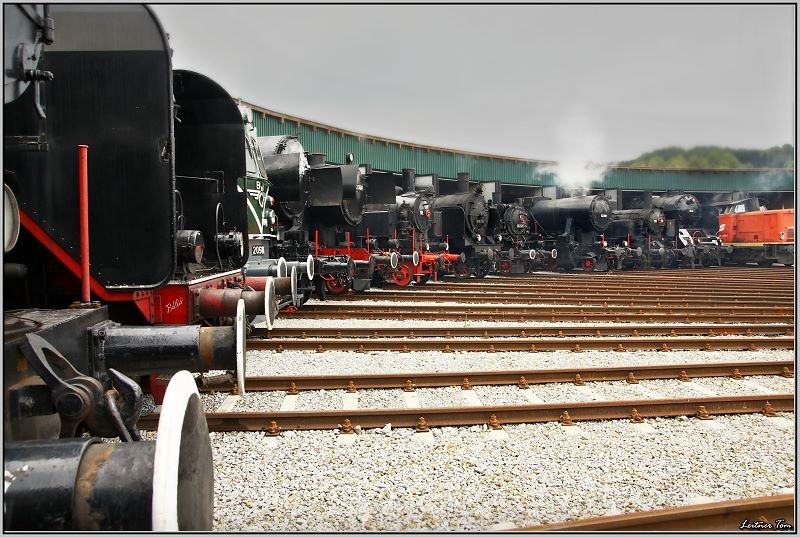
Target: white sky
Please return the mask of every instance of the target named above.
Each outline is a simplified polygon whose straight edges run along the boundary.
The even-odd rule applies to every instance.
[[[514,6],[462,5],[441,6],[153,5],[174,47],[174,67],[200,71],[221,83],[232,95],[270,109],[351,130],[425,144],[538,159],[610,161],[632,159],[644,152],[670,145],[692,146],[705,144],[760,149],[793,142],[795,108],[795,6],[727,5]]]

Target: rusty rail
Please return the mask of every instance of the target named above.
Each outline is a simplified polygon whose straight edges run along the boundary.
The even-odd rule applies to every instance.
[[[791,532],[794,528],[794,494],[778,495],[692,505],[578,520],[517,528],[509,531],[539,532],[544,531],[683,531],[687,532],[710,531],[724,531],[728,532],[741,531],[743,525],[751,525],[750,529],[761,529],[769,531],[783,530]]]
[[[680,325],[630,325],[596,326],[540,327],[451,327],[379,328],[375,329],[367,327],[329,328],[283,328],[277,327],[270,330],[263,328],[253,328],[251,334],[252,338],[290,338],[294,337],[309,338],[334,337],[338,338],[351,337],[427,338],[434,337],[448,338],[453,337],[520,337],[559,337],[592,336],[598,337],[617,336],[635,337],[661,335],[667,336],[688,335],[708,336],[733,335],[794,335],[793,326],[760,324],[706,325]]]
[[[618,313],[631,313],[639,315],[648,315],[654,312],[649,308],[617,306],[611,307],[607,304],[591,305],[555,305],[512,304],[508,305],[472,305],[468,308],[470,313],[483,314],[489,314],[505,312],[516,313],[560,314],[573,313],[588,314],[605,312],[613,314]],[[708,314],[727,315],[752,314],[767,315],[787,315],[793,313],[793,306],[743,306],[711,305],[707,304],[698,308],[669,305],[669,311],[681,313],[688,315],[699,312]],[[303,310],[315,311],[326,310],[336,311],[345,310],[356,312],[362,311],[366,312],[387,310],[387,306],[370,304],[366,301],[362,304],[353,304],[343,305],[331,303],[321,303],[305,306]],[[397,305],[390,308],[396,311],[421,312],[432,310],[459,312],[463,313],[465,308],[458,305],[438,305]],[[660,307],[661,303],[654,303],[653,306]]]
[[[692,299],[652,296],[640,298],[628,296],[613,297],[605,294],[599,298],[581,296],[549,295],[545,293],[529,293],[510,291],[503,293],[489,291],[473,292],[451,292],[424,290],[410,293],[406,291],[372,293],[364,295],[360,294],[349,294],[331,298],[335,301],[367,302],[371,300],[434,301],[480,304],[505,303],[520,304],[574,304],[590,306],[644,306],[669,307],[680,306],[686,308],[703,309],[709,305],[710,296]],[[789,297],[724,297],[713,297],[714,301],[738,307],[748,307],[762,308],[766,305],[793,308],[793,299]]]
[[[488,352],[511,351],[535,352],[540,351],[566,350],[578,352],[588,350],[609,350],[620,351],[643,350],[746,350],[769,349],[794,349],[794,337],[779,337],[657,338],[607,338],[533,339],[511,338],[474,339],[458,338],[443,339],[435,338],[413,339],[361,339],[357,338],[335,339],[328,338],[310,339],[287,338],[251,339],[247,341],[247,350],[269,350],[279,352],[293,350],[331,351],[335,350],[365,352],[374,351],[393,351],[406,352],[428,350],[448,352],[463,351],[481,351]]]
[[[361,410],[244,412],[205,413],[209,431],[221,432],[236,431],[266,431],[272,427],[288,430],[326,430],[337,429],[348,420],[354,426],[365,428],[379,428],[390,422],[393,427],[417,427],[421,422],[433,427],[478,425],[493,422],[504,424],[559,422],[565,414],[573,421],[632,418],[634,408],[641,418],[685,416],[760,413],[767,407],[776,412],[791,412],[794,408],[794,394],[771,394],[763,395],[685,398],[681,399],[573,402],[532,405],[516,405],[438,408],[406,408]],[[158,423],[158,414],[154,413],[140,418],[138,425],[141,430],[156,430]]]
[[[574,383],[578,374],[582,382],[627,380],[632,374],[636,380],[667,379],[685,379],[711,377],[729,377],[761,375],[781,375],[791,378],[794,371],[794,362],[790,360],[780,361],[715,363],[711,364],[694,364],[650,365],[619,367],[494,371],[472,371],[425,373],[405,373],[362,375],[297,375],[250,377],[246,378],[246,388],[250,391],[277,391],[290,390],[293,384],[297,391],[322,389],[329,390],[353,388],[362,389],[404,388],[409,390],[421,387],[440,387],[461,385],[466,378],[471,385],[526,385],[550,383]],[[201,387],[201,392],[229,391],[234,387],[229,382]]]
[[[510,309],[494,308],[488,311],[475,312],[471,309],[449,310],[445,306],[408,308],[374,307],[370,309],[354,306],[332,306],[319,308],[315,305],[307,305],[297,311],[281,313],[287,317],[317,319],[371,319],[485,321],[517,321],[521,322],[538,321],[552,322],[571,321],[635,322],[666,323],[696,323],[700,322],[726,324],[731,322],[731,314],[709,313],[702,312],[698,313],[659,313],[621,312],[617,309],[611,310],[595,309],[590,311],[584,310],[574,313],[560,311],[546,312],[521,312]],[[793,323],[794,318],[792,312],[773,314],[735,314],[735,320],[745,323],[783,323],[789,325]]]

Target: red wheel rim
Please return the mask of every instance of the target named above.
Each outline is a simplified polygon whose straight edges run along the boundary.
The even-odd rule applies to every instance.
[[[506,260],[504,260],[499,263],[499,271],[502,275],[506,276],[506,275],[510,274],[512,266],[510,261]]]
[[[342,285],[335,279],[331,280],[326,280],[326,286],[329,292],[333,294],[338,295],[344,294],[347,290],[347,285]]]
[[[407,286],[410,282],[412,277],[411,270],[404,264],[400,264],[396,270],[391,276],[393,280],[397,285],[402,286]]]
[[[594,264],[592,259],[585,259],[584,262],[584,268],[586,269],[592,269]]]

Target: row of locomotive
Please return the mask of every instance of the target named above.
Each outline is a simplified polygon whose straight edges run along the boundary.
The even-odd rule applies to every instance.
[[[323,299],[325,290],[337,294],[368,289],[371,282],[392,281],[398,285],[421,284],[449,273],[459,277],[483,277],[494,271],[505,274],[545,270],[609,270],[613,269],[715,266],[742,259],[743,243],[726,234],[720,235],[720,212],[726,212],[726,202],[702,205],[696,196],[678,191],[655,196],[646,195],[624,209],[615,208],[601,195],[553,199],[542,197],[516,199],[511,203],[502,203],[497,193],[487,200],[480,184],[472,186],[467,173],[459,173],[453,194],[439,195],[436,175],[417,177],[414,169],[404,169],[402,173],[374,172],[364,165],[363,215],[350,210],[347,222],[340,222],[335,230],[321,226],[319,219],[308,219],[316,224],[313,242],[306,238],[309,249],[313,243],[314,253],[354,259],[355,271],[317,282],[317,294]],[[757,262],[793,263],[793,227],[787,223],[783,246],[764,249]],[[293,146],[293,161],[316,156],[305,153],[295,136],[258,138],[273,147],[277,138],[281,147]],[[275,196],[286,193],[280,179],[286,168],[277,167],[271,157],[263,157],[268,174]],[[273,255],[290,255],[278,239]]]

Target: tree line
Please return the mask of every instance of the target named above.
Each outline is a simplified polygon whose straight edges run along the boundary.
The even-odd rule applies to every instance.
[[[775,146],[765,150],[749,149],[734,149],[716,146],[699,146],[688,149],[676,146],[668,147],[645,153],[633,160],[620,163],[621,166],[647,167],[658,168],[685,168],[692,169],[715,168],[794,168],[794,148],[790,143],[782,146]]]

